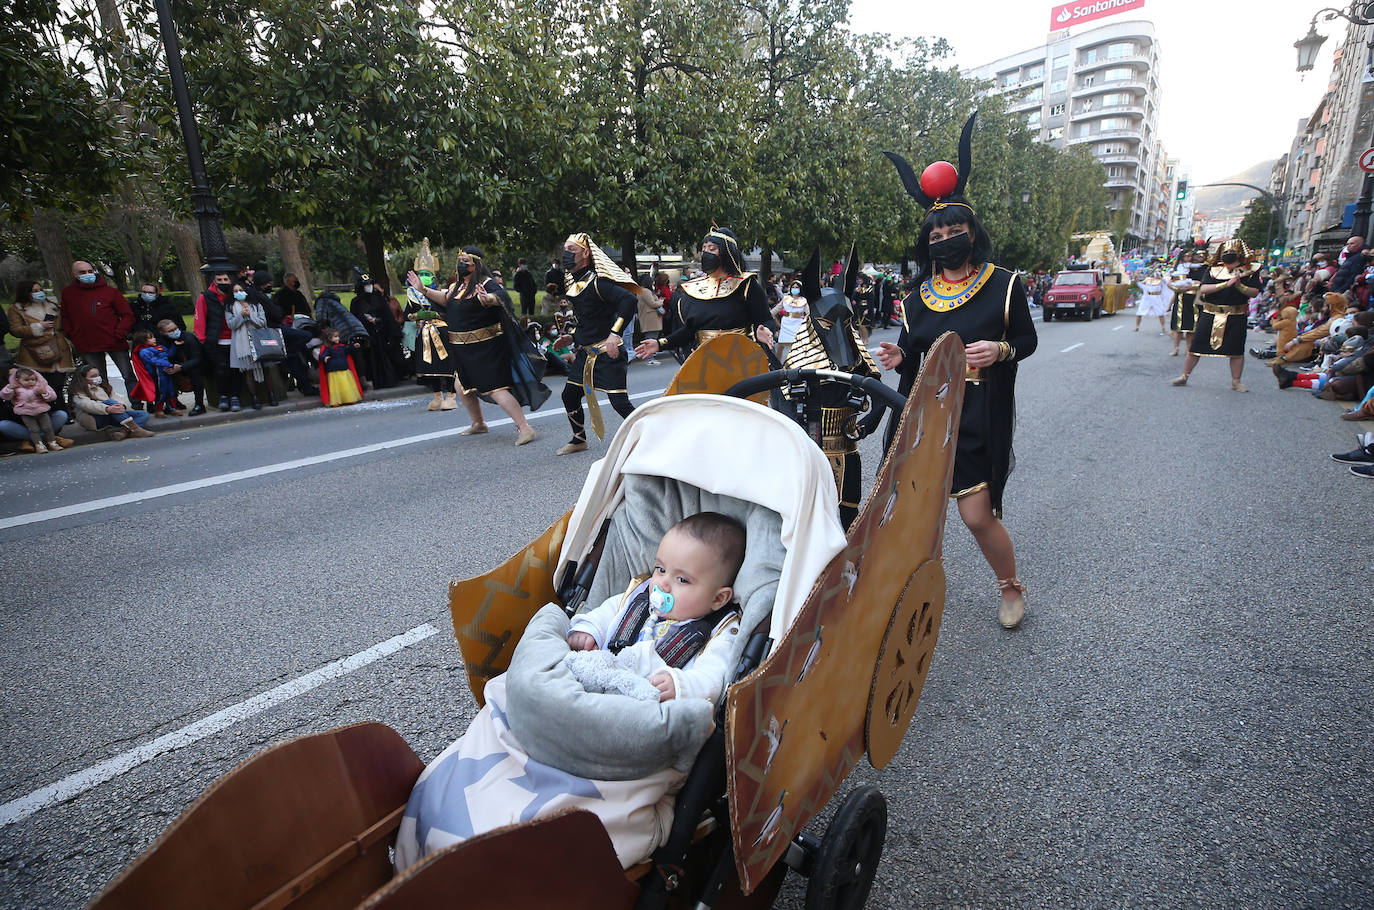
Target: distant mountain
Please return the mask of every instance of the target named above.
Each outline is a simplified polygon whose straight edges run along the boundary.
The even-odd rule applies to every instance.
[[[1242,187],[1224,186],[1204,187],[1198,186],[1195,191],[1195,211],[1204,214],[1214,220],[1245,214],[1251,199],[1258,195],[1255,191]],[[1271,159],[1254,165],[1239,173],[1222,179],[1218,183],[1246,183],[1261,187],[1267,187],[1275,160]]]

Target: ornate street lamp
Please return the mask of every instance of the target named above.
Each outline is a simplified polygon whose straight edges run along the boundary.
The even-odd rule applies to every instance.
[[[1326,38],[1315,31],[1315,16],[1313,22],[1310,26],[1308,34],[1293,44],[1298,54],[1297,72],[1304,73],[1310,71],[1314,68],[1317,55]]]
[[[200,139],[189,96],[179,42],[172,17],[169,0],[155,0],[159,26],[166,54],[168,67],[191,174],[193,211],[199,225],[202,249],[206,260],[200,271],[208,276],[220,272],[236,273],[237,267],[229,261],[222,226],[222,214],[218,208],[215,196],[211,189],[202,154]]]

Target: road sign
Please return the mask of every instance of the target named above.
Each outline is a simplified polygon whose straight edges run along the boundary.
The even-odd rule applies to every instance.
[[[1362,153],[1359,159],[1359,165],[1361,169],[1367,172],[1374,172],[1374,148],[1369,148]]]

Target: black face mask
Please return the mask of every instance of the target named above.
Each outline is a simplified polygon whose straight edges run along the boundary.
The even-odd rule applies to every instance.
[[[231,296],[231,284],[225,283],[223,284],[217,284],[216,287],[220,294],[227,297]]]
[[[465,277],[471,273],[472,267],[470,263],[460,261],[457,265],[455,270],[457,275],[461,277]]]
[[[702,270],[709,274],[714,273],[721,265],[721,260],[718,254],[709,252],[702,252],[701,257],[701,264]]]
[[[1222,256],[1221,261],[1228,266],[1234,265],[1239,259],[1238,255],[1233,253],[1227,253]]]
[[[576,268],[576,252],[564,250],[562,254],[562,265],[564,269],[570,271]]]
[[[929,255],[932,262],[941,269],[952,269],[961,267],[967,262],[972,250],[973,239],[971,233],[963,232],[948,237],[939,241],[933,241],[928,244]]]

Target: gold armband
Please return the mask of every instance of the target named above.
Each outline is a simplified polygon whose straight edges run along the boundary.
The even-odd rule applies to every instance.
[[[624,317],[617,317],[611,328],[611,334],[620,334],[626,324],[626,321]]]
[[[1015,356],[1015,349],[1008,343],[1004,341],[999,343],[1000,352],[997,359],[999,362],[1011,359]]]

